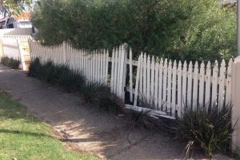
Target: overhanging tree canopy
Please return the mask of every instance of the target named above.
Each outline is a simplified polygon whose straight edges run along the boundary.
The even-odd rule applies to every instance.
[[[209,60],[213,61],[217,59],[228,59],[236,54],[236,13],[231,9],[221,7],[218,0],[202,0],[200,1],[186,0],[97,0],[42,0],[41,3],[34,12],[32,22],[39,30],[39,40],[46,45],[57,45],[65,41],[71,43],[74,47],[91,49],[110,48],[126,43],[133,48],[135,55],[139,54],[142,51],[152,55],[182,60],[201,60],[205,61]]]

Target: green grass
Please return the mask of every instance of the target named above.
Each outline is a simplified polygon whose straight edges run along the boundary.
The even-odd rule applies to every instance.
[[[0,90],[0,160],[10,160],[14,159],[19,160],[96,160],[99,159],[90,154],[80,153],[72,151],[64,147],[64,145],[58,140],[51,136],[52,128],[46,124],[29,114],[25,107],[10,99],[10,98],[7,94]]]

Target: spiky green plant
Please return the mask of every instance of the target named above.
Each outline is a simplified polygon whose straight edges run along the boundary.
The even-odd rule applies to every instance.
[[[34,77],[37,78],[39,77],[39,72],[42,66],[40,62],[40,59],[38,58],[36,58],[30,62],[29,71],[28,72],[28,76]]]
[[[141,111],[137,111],[132,109],[129,110],[126,114],[130,128],[151,129],[149,130],[163,130],[167,132],[170,132],[171,129],[170,129],[169,125],[171,125],[172,121],[171,119],[167,119],[162,117],[157,117],[153,118],[150,113],[155,107],[154,105],[149,103],[147,99],[143,96],[141,94],[141,98],[139,98],[139,103],[140,105],[143,109]]]
[[[69,92],[74,92],[82,90],[85,84],[85,77],[82,72],[75,70],[73,71],[64,67],[65,66],[61,66],[55,71],[56,75],[54,81],[54,83],[65,90]]]
[[[97,95],[96,102],[98,104],[99,108],[109,112],[112,113],[116,114],[120,114],[124,113],[123,108],[124,110],[124,104],[123,100],[122,100],[113,93],[110,92],[110,91],[106,89],[102,91]]]
[[[3,57],[2,56],[1,61],[4,65],[13,69],[18,69],[21,62],[20,61],[20,60],[7,57]]]
[[[87,82],[83,87],[81,91],[85,102],[91,102],[96,103],[97,99],[97,95],[100,93],[105,91],[106,89],[107,91],[107,87],[104,83],[98,82],[93,82],[89,81],[91,82]]]
[[[49,83],[52,83],[54,74],[55,67],[53,62],[51,61],[49,61],[47,62],[42,65],[41,64],[41,68],[39,68],[38,73],[38,78],[40,78],[40,79]]]
[[[188,143],[187,147],[187,151],[190,151],[194,147],[198,148],[203,149],[207,157],[213,157],[213,153],[220,151],[225,152],[229,149],[229,145],[231,138],[233,130],[231,126],[231,113],[232,105],[227,105],[220,108],[216,107],[213,107],[207,111],[202,108],[205,108],[199,105],[198,110],[186,109],[182,117],[178,117],[176,120],[176,125],[174,129],[176,137],[179,140],[187,141]]]
[[[157,127],[157,120],[150,116],[149,113],[151,111],[147,111],[141,110],[143,111],[137,111],[130,109],[128,113],[127,111],[127,118],[128,124],[131,129],[137,128],[142,129],[156,129]]]

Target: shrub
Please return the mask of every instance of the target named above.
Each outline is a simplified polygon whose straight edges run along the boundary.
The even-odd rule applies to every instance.
[[[231,137],[233,130],[231,127],[231,109],[232,109],[231,105],[226,105],[219,110],[216,106],[207,111],[203,109],[194,110],[188,109],[184,112],[183,116],[176,119],[176,125],[174,129],[175,134],[177,139],[180,140],[187,141],[188,143],[187,147],[187,151],[194,147],[198,148],[203,149],[207,157],[213,157],[214,152],[221,151],[225,152],[229,149],[229,145]]]
[[[82,72],[76,70],[74,71],[71,70],[66,68],[65,66],[59,66],[55,67],[57,68],[55,72],[56,74],[54,79],[54,83],[55,83],[60,87],[61,87],[65,90],[69,92],[72,92],[81,91],[83,87],[85,84],[85,77]]]
[[[115,114],[120,114],[124,112],[123,110],[124,106],[124,102],[113,93],[111,93],[109,87],[107,87],[104,83],[98,82],[89,82],[85,84],[82,90],[82,94],[85,101],[86,102],[90,102],[97,106],[99,108],[105,111]]]
[[[101,109],[102,109],[111,113],[113,113],[117,115],[120,114],[124,113],[124,109],[123,111],[125,105],[123,101],[124,100],[122,100],[114,94],[112,93],[108,90],[103,90],[103,92],[99,93],[97,96],[97,103],[100,108]]]
[[[38,78],[48,83],[52,83],[53,81],[53,79],[55,67],[53,63],[54,62],[49,61],[46,63],[41,65],[41,67],[38,71]]]
[[[96,103],[97,101],[97,95],[101,93],[102,92],[104,92],[104,90],[107,90],[107,86],[105,84],[98,82],[87,82],[83,87],[81,92],[83,96],[85,102],[89,102]]]
[[[73,92],[80,91],[85,84],[85,76],[83,76],[82,72],[77,71],[73,71],[69,69],[66,65],[55,65],[52,61],[48,61],[48,62],[42,65],[40,62],[40,61],[37,57],[35,60],[31,62],[29,67],[29,71],[28,75],[34,77],[39,78],[39,79],[51,84],[56,85],[65,90],[69,92]]]
[[[35,58],[34,60],[30,62],[29,68],[28,75],[29,76],[37,78],[39,77],[39,70],[40,72],[42,65],[41,67],[40,59],[39,58]]]
[[[65,41],[69,42],[73,46],[77,48],[96,49],[110,49],[121,44],[126,43],[133,49],[134,56],[137,56],[141,51],[149,54],[172,59],[184,60],[215,61],[223,58],[227,60],[233,56],[236,56],[236,13],[232,10],[228,8],[220,8],[220,1],[212,0],[204,0],[200,1],[186,0],[121,0],[92,0],[88,1],[84,0],[42,0],[39,5],[35,7],[32,19],[33,24],[39,29],[39,41],[46,45],[58,45]]]
[[[2,56],[1,61],[3,64],[4,65],[13,69],[18,69],[21,62],[19,61],[21,60],[17,60],[12,58],[7,57],[3,57]]]

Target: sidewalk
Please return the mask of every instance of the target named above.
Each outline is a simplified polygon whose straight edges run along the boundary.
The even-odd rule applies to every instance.
[[[129,136],[129,141],[127,137],[129,130],[122,118],[98,111],[88,104],[83,103],[79,95],[75,94],[71,94],[63,92],[57,88],[30,77],[27,76],[26,72],[21,71],[11,70],[0,63],[0,88],[6,92],[15,100],[27,107],[29,111],[37,117],[49,124],[58,132],[58,137],[62,139],[66,145],[75,150],[80,151],[92,152],[103,159],[120,160],[120,159],[143,160],[178,159],[184,158],[183,150],[184,146],[175,142],[164,133],[157,133],[146,131],[133,130]],[[194,153],[193,157],[198,159],[203,158],[200,153]],[[218,155],[216,159],[230,159],[230,158]]]

